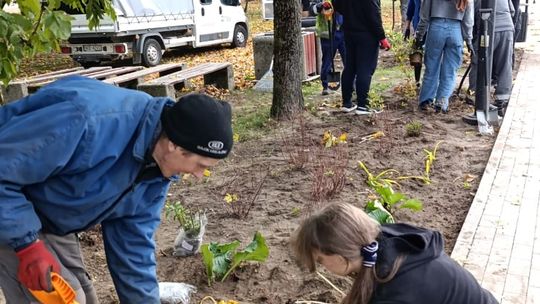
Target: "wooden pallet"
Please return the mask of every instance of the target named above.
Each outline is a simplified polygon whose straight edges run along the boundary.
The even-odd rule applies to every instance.
[[[138,85],[137,89],[148,93],[153,96],[167,96],[173,99],[176,99],[176,92],[189,85],[189,79],[200,76],[204,76],[204,85],[212,84],[219,88],[229,89],[230,90],[234,89],[234,80],[232,64],[228,63],[204,63],[193,67],[189,68],[149,81],[143,83]]]
[[[145,77],[149,76],[152,74],[158,73],[158,77],[162,77],[182,70],[186,67],[183,63],[173,63],[169,64],[164,64],[127,74],[111,78],[105,79],[103,82],[115,85],[125,87],[136,88],[137,86],[145,81]]]

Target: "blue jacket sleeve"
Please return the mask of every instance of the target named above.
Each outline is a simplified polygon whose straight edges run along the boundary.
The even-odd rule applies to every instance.
[[[154,233],[159,224],[161,208],[165,197],[160,197],[152,202],[142,204],[131,217],[125,217],[104,221],[102,225],[104,244],[108,265],[117,292],[121,303],[138,304],[160,304],[158,281],[156,275],[156,267]],[[122,203],[132,204],[131,200]]]
[[[60,98],[52,99],[41,97],[30,96],[20,101],[0,107],[0,244],[7,245],[13,248],[24,246],[37,238],[37,234],[41,228],[41,224],[32,204],[25,195],[23,190],[25,186],[42,182],[54,175],[62,169],[70,159],[84,130],[85,123],[83,114],[70,102],[51,102]]]

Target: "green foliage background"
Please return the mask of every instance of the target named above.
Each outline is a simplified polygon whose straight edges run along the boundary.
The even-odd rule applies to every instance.
[[[16,76],[23,58],[32,57],[38,53],[44,53],[59,49],[60,42],[69,38],[70,34],[72,17],[60,9],[61,5],[84,12],[89,22],[89,26],[92,30],[97,27],[101,18],[106,15],[116,20],[116,16],[111,0],[51,0],[44,2],[37,0],[18,0],[17,3],[21,13],[9,13],[3,10],[4,6],[15,1],[12,0],[0,0],[0,45],[0,81],[6,84]]]

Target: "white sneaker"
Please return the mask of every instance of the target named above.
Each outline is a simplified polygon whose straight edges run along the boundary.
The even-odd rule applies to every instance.
[[[357,107],[357,113],[358,111],[363,112],[367,112],[369,114],[377,114],[382,112],[382,110],[378,110],[371,108],[370,108],[366,106],[361,106]],[[356,114],[361,115],[365,113],[360,114],[358,113]]]
[[[362,107],[360,107],[356,109],[355,114],[356,115],[369,115],[373,113],[369,111],[364,108],[363,110]]]
[[[350,106],[352,107],[342,107],[341,110],[343,113],[349,113],[357,109],[357,106],[355,105]]]

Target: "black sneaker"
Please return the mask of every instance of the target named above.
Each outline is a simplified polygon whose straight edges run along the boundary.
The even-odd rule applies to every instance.
[[[423,112],[427,112],[428,111],[428,107],[430,106],[432,102],[429,100],[425,100],[427,101],[423,101],[419,103],[418,109]]]

